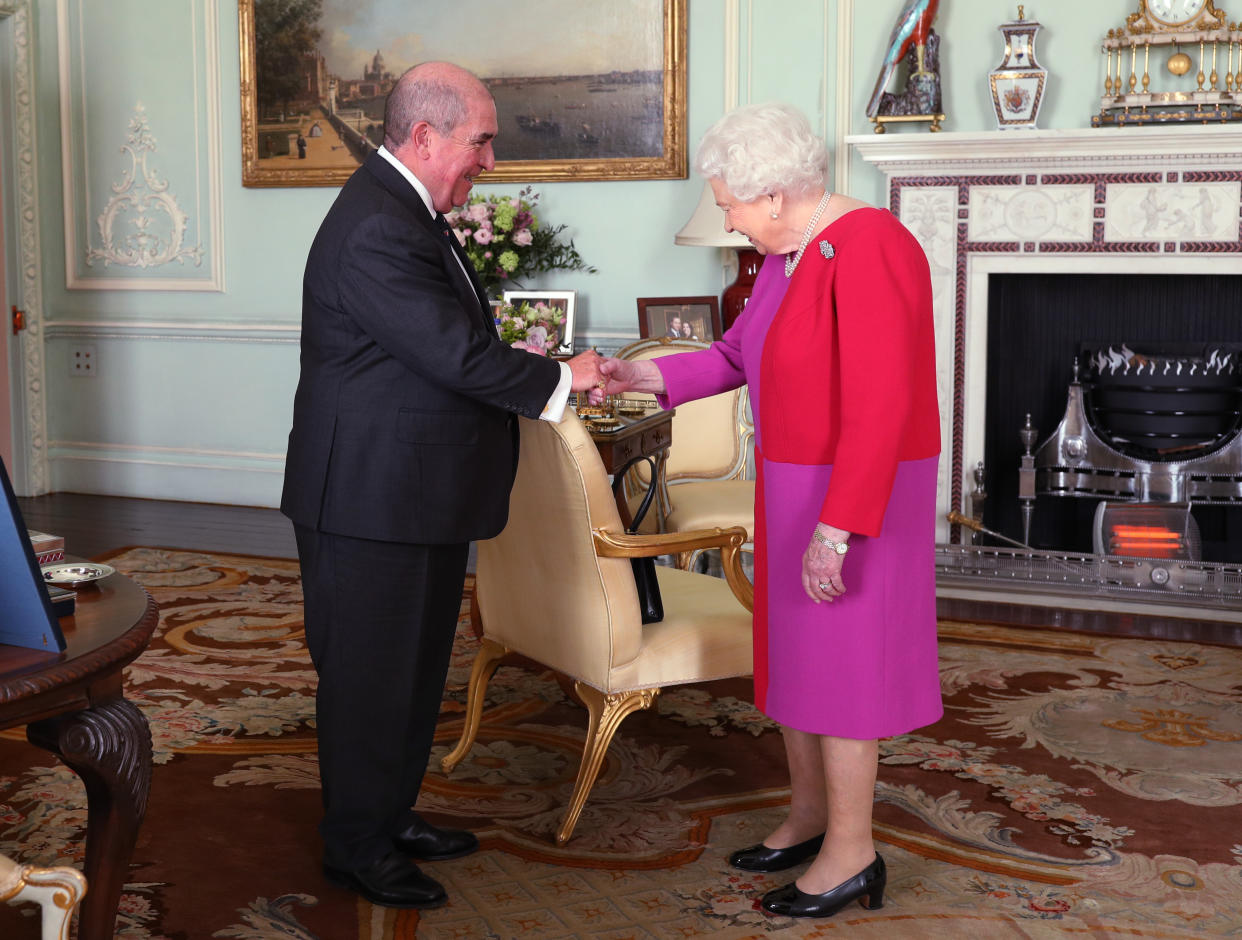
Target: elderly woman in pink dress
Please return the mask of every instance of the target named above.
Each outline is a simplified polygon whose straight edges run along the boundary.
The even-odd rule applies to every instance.
[[[783,726],[792,792],[788,815],[761,843],[732,853],[730,864],[748,872],[778,872],[813,859],[800,878],[763,895],[763,909],[786,916],[828,917],[857,899],[873,909],[882,906],[887,873],[871,837],[879,738],[904,733],[936,721],[942,713],[937,663],[933,551],[939,433],[930,276],[926,259],[916,240],[890,213],[826,189],[828,154],[802,114],[785,105],[743,106],[715,123],[701,142],[695,166],[713,188],[726,231],[739,231],[766,257],[746,309],[721,339],[706,350],[642,361],[604,360],[607,393],[635,390],[657,394],[665,407],[747,385],[756,422],[756,490],[754,660],[756,705]]]

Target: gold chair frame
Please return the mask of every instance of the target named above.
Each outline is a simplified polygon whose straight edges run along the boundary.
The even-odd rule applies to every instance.
[[[463,727],[457,744],[440,762],[448,774],[466,757],[480,730],[486,686],[500,664],[516,659],[535,660],[566,678],[589,713],[587,736],[568,808],[555,838],[562,845],[571,837],[619,725],[630,713],[651,707],[663,686],[750,674],[749,614],[753,609],[753,588],[742,567],[741,552],[748,536],[742,527],[649,535],[622,535],[619,515],[599,456],[576,416],[568,415],[561,426],[536,427],[542,422],[523,423],[523,452],[509,528],[491,544],[481,542],[477,597],[487,597],[483,584],[494,564],[496,574],[488,586],[494,607],[475,605],[482,641],[469,678]],[[547,453],[554,434],[558,467],[563,473],[571,461],[582,491],[565,495],[575,503],[562,530],[565,550],[594,552],[578,556],[583,579],[577,610],[599,615],[599,622],[589,625],[568,622],[565,629],[598,637],[601,661],[561,649],[554,629],[538,640],[523,632],[523,624],[536,621],[541,628],[560,621],[544,615],[546,601],[521,599],[505,606],[506,579],[521,562],[505,549],[505,537],[523,540],[528,530],[514,518],[521,515],[527,527],[556,509],[553,501],[533,507],[520,504],[532,490],[551,500],[546,488],[528,481],[541,480],[549,467],[532,454]],[[661,568],[667,623],[642,626],[629,564],[617,568],[618,560],[706,550],[720,549],[727,591],[716,578]],[[651,637],[661,635],[684,644],[690,652],[685,673],[641,669],[642,653]],[[706,617],[686,599],[709,586],[715,612]],[[572,523],[577,515],[591,521],[580,532]],[[661,634],[657,631],[684,619],[674,632]],[[617,643],[630,643],[628,654],[617,654]],[[730,592],[741,606],[728,613]],[[593,677],[589,682],[569,671],[576,668]],[[711,649],[732,650],[713,660]],[[540,642],[547,644],[542,655],[532,648]],[[518,639],[501,641],[508,629]],[[495,628],[489,631],[489,618],[496,618]]]
[[[78,870],[66,866],[46,867],[20,864],[0,854],[0,900],[11,905],[23,902],[36,902],[42,907],[42,940],[69,940],[70,920],[87,891],[86,879]]]

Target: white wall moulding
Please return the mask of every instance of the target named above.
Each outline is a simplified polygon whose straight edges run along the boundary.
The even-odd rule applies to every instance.
[[[298,346],[300,342],[300,325],[277,322],[217,322],[70,320],[56,320],[46,324],[44,332],[48,342],[71,339],[152,340],[158,341],[268,343]]]
[[[127,497],[212,502],[225,504],[276,507],[279,503],[284,467],[285,453],[270,453],[104,444],[92,442],[52,441],[49,449],[54,490],[83,493],[98,492]]]
[[[989,274],[1016,272],[1059,274],[1079,273],[1242,274],[1242,127],[1180,126],[1173,128],[1137,128],[850,136],[846,142],[886,176],[887,205],[921,242],[931,267],[936,326],[937,366],[942,422],[941,511],[961,510],[965,476],[983,456],[987,363],[987,298]],[[937,538],[946,542],[956,535],[942,519]]]
[[[11,142],[4,152],[13,154],[10,165],[4,172],[4,180],[15,197],[14,204],[4,207],[11,252],[17,257],[16,273],[8,289],[26,313],[28,327],[19,336],[19,353],[13,377],[14,409],[25,418],[14,427],[20,429],[13,476],[16,489],[22,495],[41,495],[49,490],[49,470],[46,455],[46,404],[44,374],[42,274],[38,202],[40,161],[37,148],[36,119],[38,98],[34,57],[31,0],[8,0],[0,3],[0,41],[5,45],[3,79],[11,81]]]
[[[188,4],[152,5],[135,0],[114,0],[106,6],[82,0],[57,0],[66,285],[71,290],[180,291],[223,291],[221,237],[219,0],[190,0]]]

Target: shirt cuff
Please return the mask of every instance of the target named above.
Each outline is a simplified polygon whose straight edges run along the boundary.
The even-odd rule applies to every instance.
[[[539,416],[541,420],[560,423],[563,418],[572,384],[572,370],[565,362],[557,362],[561,370],[561,379]]]

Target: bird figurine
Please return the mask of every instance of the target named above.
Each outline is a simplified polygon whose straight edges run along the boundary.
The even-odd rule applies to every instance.
[[[913,44],[918,52],[918,74],[922,74],[924,69],[924,58],[923,53],[931,27],[938,10],[939,0],[906,0],[891,33],[879,76],[867,107],[867,116],[873,118],[877,115],[885,89],[894,70]]]

